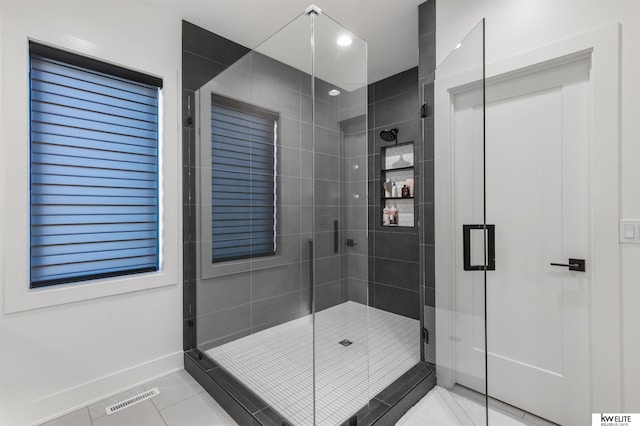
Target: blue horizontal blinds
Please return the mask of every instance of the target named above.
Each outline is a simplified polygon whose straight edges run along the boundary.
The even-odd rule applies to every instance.
[[[52,49],[31,43],[30,51],[31,142],[30,146],[31,206],[31,288],[35,287],[158,270],[159,264],[158,141],[158,102],[160,85],[150,77],[146,80],[126,70],[115,75],[101,70],[117,71],[114,67],[81,57]]]
[[[214,95],[212,99],[211,120],[212,137],[211,142],[211,154],[212,174],[211,178],[212,212],[212,261],[216,262],[258,256],[271,255],[275,254],[276,218],[275,162],[275,140],[277,116],[272,113],[244,104]]]

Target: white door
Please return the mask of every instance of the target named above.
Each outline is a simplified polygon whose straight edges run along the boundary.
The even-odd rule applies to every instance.
[[[584,55],[537,66],[487,81],[486,98],[485,186],[486,223],[495,224],[496,270],[487,272],[486,278],[488,367],[487,377],[490,396],[565,426],[587,424],[590,417],[590,260],[589,175],[590,153],[590,56]],[[463,134],[482,128],[481,90],[473,89],[457,95],[454,101],[454,133],[467,143],[457,145],[454,149],[460,184],[456,195],[457,227],[461,235],[462,224],[482,223],[482,201],[481,166],[482,146]],[[483,271],[461,272],[458,280],[456,332],[460,342],[457,353],[458,376],[457,382],[484,392],[484,381],[473,376],[484,359],[484,324]],[[576,272],[550,263],[568,263],[569,258],[585,259],[586,272]]]
[[[488,223],[496,223],[496,259],[500,259],[500,267],[487,275],[488,369],[489,393],[494,397],[563,425],[584,424],[590,419],[589,366],[590,358],[589,329],[590,284],[589,233],[589,163],[590,159],[589,80],[590,60],[583,60],[538,71],[492,86],[487,90],[486,199]],[[551,262],[566,264],[570,258],[585,259],[586,272],[571,271],[566,267],[551,266]]]

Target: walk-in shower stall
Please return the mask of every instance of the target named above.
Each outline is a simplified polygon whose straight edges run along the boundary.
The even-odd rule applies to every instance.
[[[370,306],[368,221],[374,220],[378,208],[369,204],[378,188],[369,183],[368,167],[379,167],[368,154],[367,91],[367,43],[316,8],[312,7],[187,96],[188,109],[185,173],[185,301],[186,367],[240,424],[314,425],[371,424],[384,418],[394,421],[434,384],[432,370],[421,359],[421,321]]]
[[[411,411],[400,424],[507,424],[544,419],[563,425],[587,424],[593,411],[620,410],[619,322],[608,311],[620,301],[615,279],[619,274],[618,195],[618,117],[617,113],[619,26],[608,26],[485,65],[485,24],[484,19],[434,68],[435,58],[420,58],[418,69],[368,86],[366,43],[315,8],[311,8],[253,50],[205,62],[198,56],[184,62],[198,84],[185,90],[185,305],[185,366],[241,425],[391,425],[437,382],[437,386],[421,406],[433,409]],[[422,119],[418,119],[419,102],[404,104],[390,87],[402,80],[405,92],[422,91]],[[419,259],[420,274],[396,266],[400,249]],[[435,19],[434,2],[424,3],[419,16]],[[212,38],[212,51],[231,52],[219,47],[232,42]],[[421,122],[422,140],[405,137],[417,133]],[[433,35],[435,29],[424,24],[420,30]],[[402,309],[414,299],[418,309]],[[433,38],[422,51],[432,51]],[[416,84],[405,78],[420,75]]]

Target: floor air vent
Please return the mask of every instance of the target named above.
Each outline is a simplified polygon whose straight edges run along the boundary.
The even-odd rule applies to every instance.
[[[113,414],[126,408],[134,405],[138,403],[142,402],[155,396],[161,394],[157,387],[138,395],[110,406],[105,409],[107,415]]]

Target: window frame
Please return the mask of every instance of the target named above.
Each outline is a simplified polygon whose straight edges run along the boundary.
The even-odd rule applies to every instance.
[[[280,122],[279,115],[274,112],[256,105],[229,98],[216,93],[211,93],[211,104],[216,103],[224,107],[228,107],[234,109],[254,115],[273,120],[274,128],[273,143],[274,147],[273,166],[274,175],[272,191],[274,198],[273,210],[274,214],[273,241],[273,250],[260,252],[253,254],[247,254],[230,257],[220,258],[213,257],[213,244],[212,242],[211,263],[220,263],[246,259],[253,259],[263,257],[271,257],[276,255],[278,246],[277,240],[278,234],[278,223],[277,218],[278,210],[278,198],[277,194],[278,190],[277,180],[278,174],[277,166],[278,148]],[[208,141],[210,149],[208,158],[212,158],[213,154],[213,148],[211,145],[211,137]],[[213,201],[210,196],[209,203],[213,208]],[[213,211],[209,217],[213,220]],[[211,121],[211,114],[209,114],[209,124]],[[211,234],[213,238],[213,228]],[[209,176],[211,179],[211,172]]]
[[[30,193],[34,192],[33,171],[33,128],[33,81],[31,73],[33,66],[34,56],[38,60],[51,61],[67,66],[79,68],[89,73],[93,72],[157,88],[157,104],[156,115],[158,120],[157,128],[155,167],[156,171],[155,190],[155,241],[155,253],[156,261],[154,267],[135,267],[116,271],[100,272],[95,271],[82,273],[78,272],[63,278],[53,278],[34,280],[33,271],[34,252],[33,237],[34,226],[33,221],[33,194],[30,199],[30,285],[31,289],[90,281],[100,279],[155,272],[159,271],[161,259],[159,251],[160,239],[160,190],[159,186],[160,172],[160,113],[163,81],[159,78],[74,53],[38,43],[30,39],[29,44],[29,79],[30,95],[29,102],[30,116],[29,120],[30,168]],[[104,241],[89,241],[93,243],[101,243]],[[111,258],[104,258],[106,262]]]
[[[30,24],[17,20],[7,19],[5,23],[3,52],[5,61],[5,71],[2,75],[3,83],[3,142],[0,148],[0,163],[4,171],[0,188],[0,199],[7,201],[2,212],[2,256],[4,260],[4,310],[7,314],[176,285],[181,284],[181,204],[180,171],[182,152],[179,135],[180,93],[178,62],[162,59],[150,58],[92,40],[78,39],[45,27]],[[29,158],[29,41],[78,54],[163,79],[163,89],[159,102],[160,144],[159,148],[160,228],[160,247],[161,259],[159,271],[135,275],[122,276],[30,289],[30,217],[28,210],[30,205]]]
[[[196,120],[196,127],[200,127],[196,133],[196,143],[195,162],[197,170],[195,179],[197,207],[196,214],[196,266],[198,273],[198,279],[203,280],[240,273],[283,266],[292,263],[287,258],[287,248],[283,243],[284,236],[280,230],[281,223],[281,209],[276,208],[276,251],[274,255],[249,257],[245,258],[218,262],[212,262],[211,231],[211,142],[211,131],[210,126],[199,126],[199,123],[210,121],[211,117],[211,94],[218,95],[247,104],[252,104],[249,82],[239,93],[232,89],[221,84],[214,79],[195,92]],[[276,204],[281,199],[280,188],[280,158],[281,153],[279,149],[281,129],[279,124],[275,142],[277,151],[276,162]],[[244,75],[240,79],[248,77]]]

